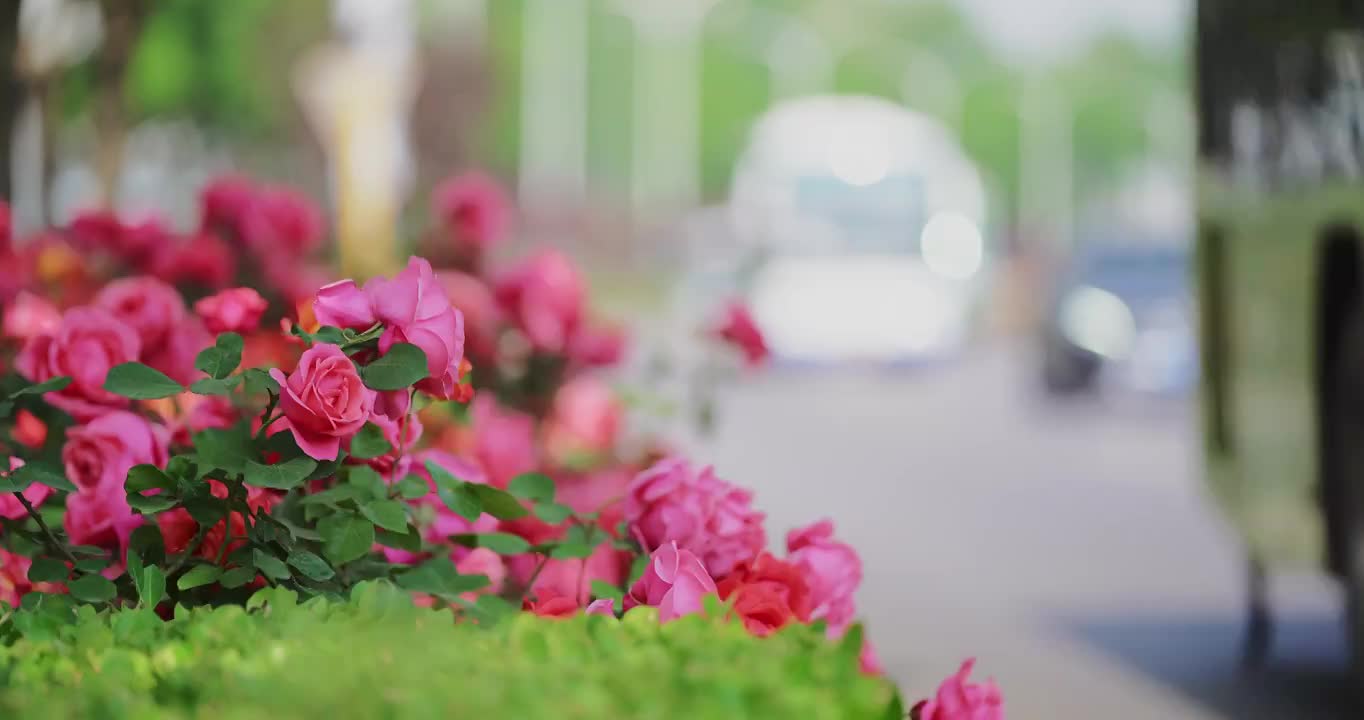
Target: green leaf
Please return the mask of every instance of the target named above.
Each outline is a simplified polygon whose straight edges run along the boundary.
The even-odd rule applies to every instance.
[[[521,499],[536,502],[553,502],[555,495],[555,485],[553,479],[543,473],[529,472],[514,477],[508,485],[508,489],[511,494]]]
[[[512,520],[527,516],[528,511],[515,497],[508,493],[490,485],[469,483],[465,485],[477,495],[482,506],[483,511],[501,520]]]
[[[324,542],[323,554],[334,564],[341,565],[359,558],[368,553],[375,541],[374,525],[368,520],[358,516],[344,513],[340,513],[323,518],[317,525]]]
[[[138,493],[155,488],[166,490],[173,490],[176,482],[165,472],[153,465],[147,464],[139,464],[129,469],[125,484],[125,491],[129,493]]]
[[[0,493],[5,493],[24,492],[32,483],[32,479],[22,477],[13,472],[10,472],[0,475]]]
[[[581,543],[573,542],[564,542],[553,548],[550,552],[550,557],[557,559],[577,559],[586,558],[592,555],[594,549],[592,546]]]
[[[388,489],[379,473],[368,465],[357,465],[348,467],[347,474],[347,482],[361,492],[362,496],[366,495],[372,498],[382,498],[386,497]]]
[[[176,586],[181,590],[188,590],[212,583],[224,575],[223,569],[216,565],[208,564],[200,564],[195,566],[179,578]],[[250,572],[254,577],[254,569]]]
[[[335,486],[325,490],[304,496],[299,502],[304,505],[326,505],[332,507],[339,507],[340,502],[356,500],[359,496],[359,488],[349,484]]]
[[[540,502],[534,506],[533,511],[536,517],[549,524],[556,525],[564,521],[573,514],[572,509],[564,505],[554,502]]]
[[[234,474],[243,472],[246,462],[255,455],[250,438],[242,427],[225,429],[208,429],[194,435],[193,440],[200,467],[200,472],[207,472],[203,466],[222,469]]]
[[[280,580],[289,578],[291,574],[284,562],[270,554],[264,552],[259,549],[253,550],[253,555],[255,566],[266,576],[273,579]]]
[[[243,341],[240,335],[231,332],[219,335],[214,345],[199,352],[195,360],[195,368],[204,372],[214,379],[222,379],[227,377],[240,365]]]
[[[398,490],[400,494],[404,499],[411,500],[420,499],[428,494],[430,489],[427,481],[419,476],[410,474],[401,480],[398,485]]]
[[[317,581],[324,581],[333,577],[335,573],[331,567],[320,557],[310,552],[303,550],[295,550],[288,555],[287,562],[308,578]]]
[[[109,563],[104,557],[83,559],[77,562],[74,567],[78,571],[86,574],[99,573],[108,567]]]
[[[479,595],[474,604],[465,606],[469,613],[484,627],[490,627],[517,613],[517,608],[503,598],[491,594]]]
[[[317,461],[305,456],[272,465],[265,465],[250,461],[246,461],[244,481],[248,484],[258,487],[285,490],[292,489],[302,484],[317,465]]]
[[[86,575],[68,583],[67,586],[71,596],[83,602],[92,603],[101,603],[111,601],[116,595],[116,588],[113,582],[100,575]]]
[[[63,390],[71,384],[72,378],[68,376],[55,377],[43,382],[27,386],[14,392],[9,395],[10,398],[15,398],[27,395],[39,395],[49,392],[53,392]]]
[[[219,579],[219,584],[226,588],[237,588],[255,579],[257,572],[254,567],[239,567],[224,571]]]
[[[360,370],[361,376],[366,386],[378,391],[389,391],[406,389],[427,376],[428,372],[426,355],[419,347],[408,343],[396,343],[382,356]]]
[[[312,336],[315,340],[326,343],[339,345],[343,343],[348,339],[345,331],[340,328],[332,326],[321,326]]]
[[[448,601],[455,601],[462,594],[480,589],[491,584],[485,575],[460,575],[449,558],[443,557],[427,561],[418,567],[395,576],[395,581],[399,586],[410,591],[434,595]]]
[[[475,546],[489,549],[501,555],[512,555],[523,554],[529,551],[531,546],[528,542],[519,536],[509,533],[493,532],[473,535]]]
[[[357,459],[370,459],[380,457],[392,451],[393,447],[385,437],[382,430],[373,423],[366,423],[356,435],[351,439],[350,450],[351,456]]]
[[[392,532],[406,533],[408,524],[404,505],[394,500],[376,500],[363,504],[360,508],[361,513],[376,525]]]
[[[28,572],[28,579],[32,582],[65,582],[70,573],[64,561],[45,557],[34,560]]]
[[[590,586],[592,595],[598,598],[607,598],[615,600],[617,608],[621,605],[623,598],[623,591],[621,588],[600,580],[592,580]]]
[[[138,494],[129,494],[126,500],[132,509],[143,515],[153,515],[175,507],[179,501],[175,498],[165,494],[153,496],[146,496]]]
[[[190,387],[191,392],[201,395],[208,395],[227,396],[241,382],[242,376],[236,375],[223,378],[202,378],[192,383]]]
[[[211,496],[206,497],[197,497],[184,501],[184,508],[198,524],[212,526],[228,515],[228,501]]]
[[[153,565],[145,568],[142,572],[142,583],[138,585],[139,597],[143,605],[153,609],[161,600],[165,593],[167,579],[165,573],[160,567]]]
[[[438,496],[449,509],[471,522],[476,521],[483,511],[481,500],[471,484],[456,478],[433,460],[426,460],[425,466],[436,484]]]
[[[11,472],[9,476],[11,480],[21,484],[25,487],[33,483],[42,484],[54,489],[70,492],[77,492],[77,487],[66,478],[61,467],[39,460],[33,460]]]
[[[130,362],[117,365],[110,369],[103,385],[104,389],[114,394],[133,399],[160,399],[181,393],[185,390],[180,384],[159,371],[138,362]]]
[[[258,368],[248,368],[242,372],[245,391],[251,394],[278,393],[280,389],[279,383],[265,370]]]
[[[416,527],[409,524],[403,533],[392,532],[381,528],[376,529],[376,541],[383,546],[413,552],[419,552],[422,548],[422,539]]]

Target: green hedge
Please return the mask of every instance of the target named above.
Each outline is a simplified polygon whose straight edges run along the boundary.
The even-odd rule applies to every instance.
[[[652,608],[638,608],[621,620],[597,616],[552,621],[521,613],[490,628],[454,623],[447,612],[414,608],[406,596],[386,585],[364,584],[346,604],[316,599],[299,605],[285,589],[261,592],[248,605],[182,610],[168,623],[146,610],[124,610],[109,614],[67,604],[62,596],[44,596],[43,605],[0,621],[0,718],[320,718],[472,718],[476,719],[675,718],[883,719],[902,715],[892,686],[858,671],[859,630],[840,643],[828,642],[815,628],[796,626],[766,639],[754,639],[737,624],[695,615],[660,626]]]

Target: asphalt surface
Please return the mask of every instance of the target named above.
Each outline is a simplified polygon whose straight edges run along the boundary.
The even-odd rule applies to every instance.
[[[776,370],[725,387],[715,439],[697,441],[696,455],[714,463],[722,476],[754,488],[775,532],[827,515],[864,556],[865,580],[859,602],[882,661],[910,699],[924,696],[966,656],[978,657],[978,674],[994,676],[1005,691],[1007,716],[1014,719],[1364,718],[1349,702],[1338,590],[1330,581],[1311,574],[1274,577],[1272,588],[1278,626],[1269,667],[1247,675],[1237,666],[1244,605],[1242,559],[1234,536],[1199,485],[1195,413],[1187,401],[1135,397],[1121,393],[1057,404],[1042,396],[1026,351],[1005,347],[977,350],[954,362],[911,369]]]

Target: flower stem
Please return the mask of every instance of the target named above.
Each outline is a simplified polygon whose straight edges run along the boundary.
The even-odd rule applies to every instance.
[[[21,492],[16,491],[12,493],[20,502],[27,512],[37,523],[44,537],[45,543],[50,551],[55,552],[74,565],[79,561],[59,540],[36,509]]]

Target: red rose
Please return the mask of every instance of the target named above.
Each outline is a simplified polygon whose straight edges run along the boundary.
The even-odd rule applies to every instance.
[[[764,552],[751,562],[742,564],[717,584],[720,597],[725,600],[733,600],[734,613],[740,618],[746,628],[755,635],[764,636],[784,626],[791,621],[808,622],[810,611],[809,590],[799,568]]]

